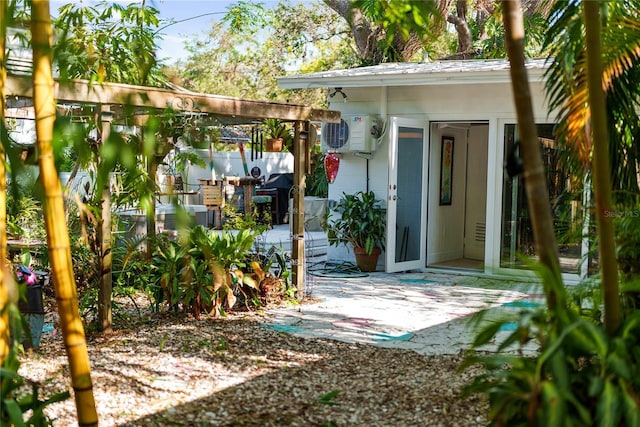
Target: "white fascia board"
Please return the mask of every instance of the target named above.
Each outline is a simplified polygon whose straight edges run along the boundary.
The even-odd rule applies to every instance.
[[[337,87],[350,88],[356,87],[407,86],[446,85],[469,84],[510,83],[510,75],[509,70],[496,70],[494,71],[472,71],[412,73],[405,72],[395,73],[380,73],[364,74],[355,76],[344,73],[326,74],[322,73],[307,75],[301,75],[281,77],[277,78],[277,82],[282,89],[304,89]],[[546,69],[540,68],[528,69],[529,82],[543,81]]]

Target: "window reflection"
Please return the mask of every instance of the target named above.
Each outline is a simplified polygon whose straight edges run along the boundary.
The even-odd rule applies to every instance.
[[[554,124],[537,124],[538,139],[545,169],[547,184],[560,256],[561,272],[578,274],[581,260],[583,177],[572,176],[563,165],[562,161],[563,151],[558,147],[554,134]],[[505,173],[503,191],[501,237],[501,268],[524,268],[521,256],[536,258],[535,246],[531,221],[528,208],[522,175],[511,178]],[[505,153],[518,152],[517,142],[518,136],[516,125],[509,124],[505,126]]]

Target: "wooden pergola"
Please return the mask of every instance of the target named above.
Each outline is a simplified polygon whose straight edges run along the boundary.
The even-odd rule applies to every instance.
[[[305,175],[309,159],[309,127],[311,121],[336,123],[340,121],[340,112],[295,104],[250,100],[184,91],[114,83],[94,83],[84,80],[72,80],[55,83],[55,98],[59,104],[93,105],[100,114],[99,118],[104,136],[109,134],[112,121],[118,123],[125,109],[138,109],[144,113],[135,125],[144,126],[144,120],[155,111],[159,113],[169,108],[179,112],[193,112],[210,117],[221,125],[253,124],[268,118],[294,123],[294,132],[293,215],[289,216],[292,222],[292,264],[293,282],[301,298],[304,293],[304,201]],[[5,87],[7,97],[33,98],[33,82],[30,76],[8,75]],[[108,295],[109,301],[102,303],[98,310],[103,329],[110,329],[111,325],[110,301],[111,287],[111,270],[104,272],[101,282],[101,292]],[[111,213],[107,205],[103,204],[103,221],[108,230],[103,230],[103,235],[110,236]],[[111,238],[103,238],[103,254],[110,251]],[[8,114],[7,117],[20,118],[20,114]]]

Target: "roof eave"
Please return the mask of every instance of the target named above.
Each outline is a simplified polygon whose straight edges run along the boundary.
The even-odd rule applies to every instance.
[[[377,74],[354,76],[343,75],[339,76],[299,75],[280,77],[276,79],[282,89],[306,89],[340,87],[348,88],[367,87],[419,86],[436,85],[471,84],[497,84],[510,82],[510,75],[509,70],[500,70],[498,71],[487,71],[481,72],[477,71],[449,73],[445,72],[415,73]],[[528,69],[529,82],[539,82],[544,81],[544,68]]]

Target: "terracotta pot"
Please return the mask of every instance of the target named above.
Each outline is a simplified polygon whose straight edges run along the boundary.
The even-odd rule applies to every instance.
[[[354,253],[356,260],[356,264],[362,272],[372,272],[376,271],[377,262],[380,254],[381,254],[381,249],[376,247],[373,250],[371,254],[367,255],[364,248],[354,248]]]
[[[266,139],[266,151],[273,152],[281,152],[283,148],[284,144],[284,139],[282,138],[274,138],[276,139],[270,138],[272,139]]]

